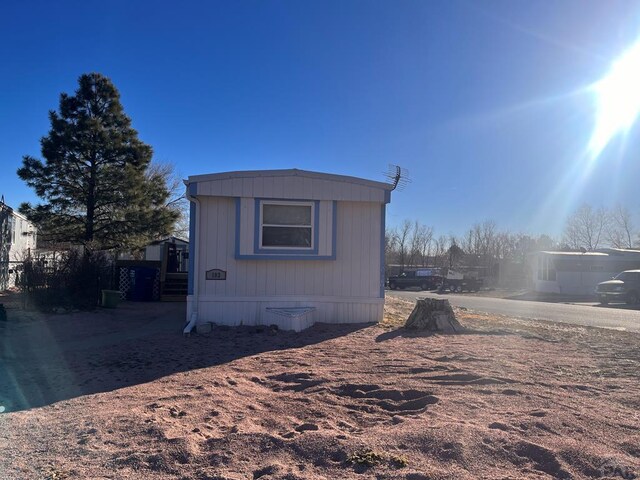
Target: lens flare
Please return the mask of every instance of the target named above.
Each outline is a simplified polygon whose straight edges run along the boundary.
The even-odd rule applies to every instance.
[[[607,76],[593,85],[592,89],[597,98],[597,111],[595,128],[589,144],[589,150],[596,158],[614,137],[621,133],[626,133],[634,123],[640,111],[640,41],[628,50],[617,60],[613,64]]]

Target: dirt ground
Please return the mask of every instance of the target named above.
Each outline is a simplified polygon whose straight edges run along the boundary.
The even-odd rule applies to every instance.
[[[490,316],[457,309],[456,314],[468,332],[456,335],[413,334],[399,328],[413,304],[397,299],[388,301],[382,325],[317,325],[299,334],[272,331],[266,327],[216,328],[208,335],[181,336],[184,304],[125,304],[116,310],[48,316],[11,316],[0,324],[0,470],[0,479],[171,479],[192,480],[281,479],[391,479],[636,478],[640,473],[640,336],[631,333]]]

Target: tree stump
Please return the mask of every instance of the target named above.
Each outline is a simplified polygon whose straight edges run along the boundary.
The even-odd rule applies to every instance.
[[[435,331],[433,332],[454,333],[463,331],[463,328],[457,320],[449,301],[445,299],[439,299],[427,298],[417,300],[416,305],[405,324],[405,329]]]

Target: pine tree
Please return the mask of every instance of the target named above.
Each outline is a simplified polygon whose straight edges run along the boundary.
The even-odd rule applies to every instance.
[[[109,78],[97,73],[89,73],[79,77],[79,87],[73,96],[61,93],[58,111],[49,111],[51,128],[47,136],[41,138],[41,151],[44,161],[26,155],[17,174],[43,201],[35,206],[25,202],[19,210],[38,226],[45,241],[77,243],[100,249],[111,249],[135,247],[169,233],[178,216],[176,210],[168,205],[169,190],[164,176],[151,169],[152,148],[138,139],[138,132],[131,127],[131,120],[124,112],[118,91]]]

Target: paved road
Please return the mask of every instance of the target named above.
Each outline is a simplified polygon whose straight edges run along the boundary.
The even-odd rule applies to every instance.
[[[594,303],[581,303],[573,304],[538,302],[474,296],[462,294],[444,294],[440,295],[428,292],[410,291],[387,291],[385,294],[410,299],[422,298],[428,296],[436,298],[447,298],[453,306],[463,307],[480,312],[508,315],[516,317],[537,319],[565,323],[622,330],[640,333],[640,310],[630,309],[622,305],[617,306],[604,307]]]

